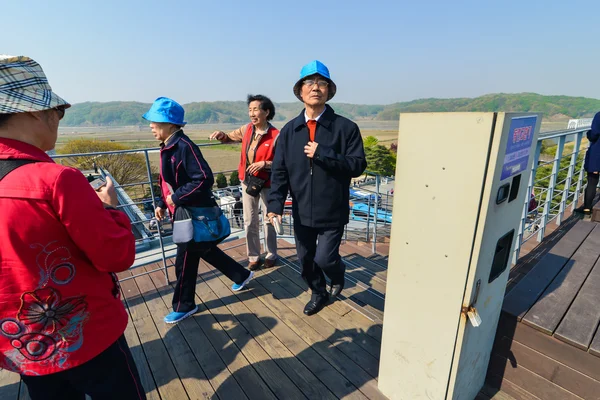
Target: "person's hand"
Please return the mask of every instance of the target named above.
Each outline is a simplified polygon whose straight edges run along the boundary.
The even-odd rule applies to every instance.
[[[282,223],[282,216],[274,213],[273,212],[269,212],[267,215],[269,222],[270,223],[272,224],[272,220],[273,218],[277,218],[280,224]]]
[[[314,142],[308,142],[308,144],[304,147],[304,151],[308,158],[313,158],[315,153],[318,146],[318,143]]]
[[[222,141],[226,140],[227,136],[224,132],[220,131],[216,131],[212,133],[209,138],[211,140],[217,140]]]
[[[258,161],[260,162],[256,162],[248,166],[247,171],[248,172],[252,175],[254,175],[265,167],[266,163],[265,161]]]
[[[155,210],[155,217],[159,220],[163,220],[165,216],[165,210],[160,207],[156,207]]]
[[[110,177],[107,176],[106,179],[106,185],[105,185],[98,189],[97,194],[100,199],[104,204],[115,207],[118,205],[118,200],[114,184]]]
[[[167,204],[171,206],[175,206],[175,205],[172,199],[172,195],[168,195],[170,196],[167,196],[166,200]]]

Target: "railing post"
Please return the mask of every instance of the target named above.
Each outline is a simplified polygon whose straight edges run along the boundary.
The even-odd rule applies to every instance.
[[[575,140],[573,151],[571,158],[567,176],[560,205],[558,218],[557,219],[557,225],[560,225],[563,219],[564,215],[570,195],[572,178],[574,174],[577,161],[579,154],[580,147],[582,138],[582,134],[577,134]]]
[[[542,241],[544,237],[547,224],[552,207],[552,202],[554,195],[554,190],[558,176],[560,168],[560,164],[564,147],[566,137],[563,135],[558,138],[558,143],[554,161],[545,203],[544,206],[543,216],[541,222],[540,228],[538,234],[538,242]]]
[[[167,265],[164,246],[161,230],[161,221],[157,220],[157,229],[162,258],[164,275],[165,275],[166,285],[169,285],[169,281],[167,269]],[[148,180],[150,183],[150,192],[152,197],[152,201],[154,210],[156,209],[156,205],[153,184],[151,169],[149,158],[147,150],[144,150],[147,172],[148,176]]]
[[[584,170],[583,165],[584,167],[583,161],[580,167],[578,179],[576,189],[574,194],[574,198],[572,204],[572,211],[574,211],[577,206],[579,198],[579,194],[582,189],[584,176]],[[581,138],[579,140],[581,141],[583,137],[583,132],[580,132],[576,134]],[[588,142],[588,146],[589,148],[589,144]]]
[[[372,249],[372,254],[376,253],[377,232],[378,220],[379,197],[380,187],[380,176],[378,173],[376,176],[376,190],[375,209],[374,218],[375,216]]]
[[[370,220],[371,202],[371,196],[368,196],[368,209],[367,216],[366,237],[366,243],[368,243],[370,238]]]
[[[513,262],[515,265],[519,257],[520,251],[523,241],[525,227],[527,216],[529,212],[528,209],[529,207],[530,197],[534,183],[542,147],[542,141],[538,141],[536,147],[533,160],[532,167],[529,178],[529,182],[522,214],[522,218],[520,224],[517,237],[516,236],[515,249],[513,255]]]

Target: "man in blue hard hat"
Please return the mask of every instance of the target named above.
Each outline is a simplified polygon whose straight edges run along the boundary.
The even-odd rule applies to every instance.
[[[349,221],[349,190],[351,179],[362,174],[367,166],[360,130],[354,122],[336,114],[326,102],[333,98],[337,89],[326,66],[316,59],[301,68],[300,78],[294,86],[293,91],[297,98],[304,103],[305,108],[297,117],[287,123],[280,132],[272,168],[271,185],[267,208],[269,221],[276,217],[280,221],[288,191],[292,197],[292,210],[297,252],[302,268],[302,276],[313,293],[304,310],[304,314],[311,315],[317,313],[326,305],[330,297],[336,297],[344,287],[345,267],[338,252],[345,226]],[[330,286],[327,290],[325,275],[330,279]]]

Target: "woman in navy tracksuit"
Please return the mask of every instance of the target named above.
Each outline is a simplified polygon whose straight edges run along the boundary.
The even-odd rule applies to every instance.
[[[155,138],[161,141],[161,151],[160,184],[162,196],[154,213],[158,219],[164,218],[165,207],[173,217],[176,206],[213,207],[217,205],[211,190],[214,180],[212,172],[198,147],[183,132],[184,120],[184,110],[176,101],[160,96],[143,118],[151,122],[150,126]],[[177,281],[172,301],[173,311],[164,318],[166,323],[176,323],[198,311],[195,301],[195,288],[200,257],[212,265],[234,282],[232,290],[237,291],[242,289],[252,277],[253,273],[242,266],[222,251],[214,244],[207,247],[204,243],[188,242],[190,243],[177,245],[177,253],[175,265]]]
[[[590,143],[585,156],[584,169],[587,173],[588,182],[586,188],[584,196],[584,205],[575,211],[582,212],[587,215],[591,214],[593,200],[596,194],[596,189],[599,183],[600,163],[600,136],[600,112],[598,112],[593,119],[590,132],[588,130],[587,137]]]

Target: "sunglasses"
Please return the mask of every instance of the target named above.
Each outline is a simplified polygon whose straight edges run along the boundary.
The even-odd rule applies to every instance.
[[[64,106],[57,106],[59,107],[55,107],[54,110],[57,111],[57,112],[59,116],[59,121],[60,119],[61,121],[65,114],[65,110],[66,110]]]

